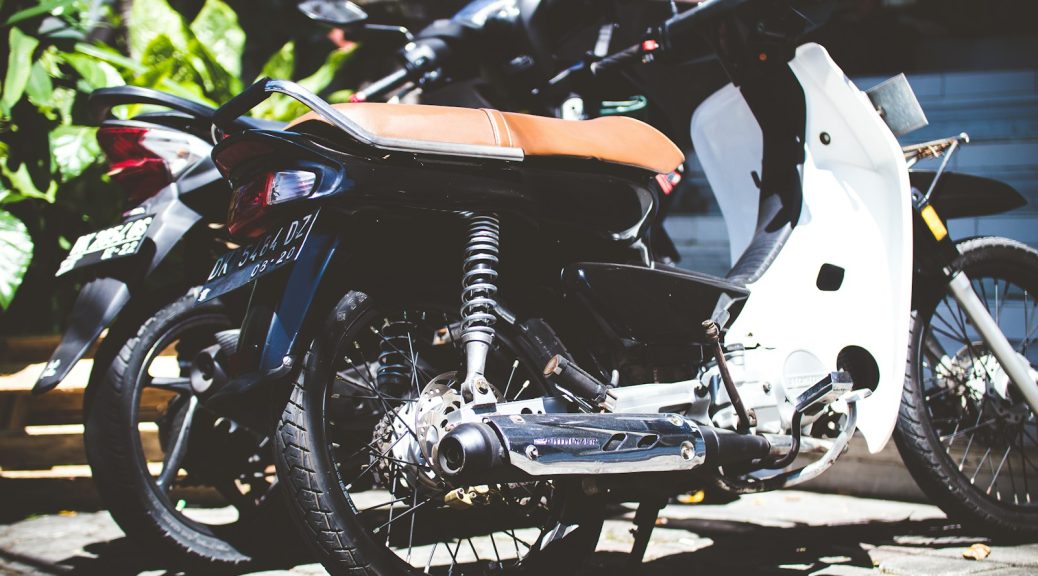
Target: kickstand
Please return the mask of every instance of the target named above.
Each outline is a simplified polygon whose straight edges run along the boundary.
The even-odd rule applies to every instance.
[[[660,511],[664,506],[661,502],[655,500],[651,501],[644,501],[639,504],[634,520],[635,527],[631,530],[635,540],[629,558],[629,566],[634,567],[640,566],[647,548],[653,530]]]

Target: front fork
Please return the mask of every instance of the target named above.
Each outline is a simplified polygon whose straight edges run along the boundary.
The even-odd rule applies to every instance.
[[[990,353],[995,357],[1011,381],[1017,388],[1033,411],[1038,415],[1038,383],[1032,375],[1030,367],[1015,350],[971,285],[970,280],[963,271],[952,272],[948,287],[953,297],[966,314],[971,324],[977,329]]]
[[[933,272],[939,271],[941,277],[945,279],[949,291],[980,335],[988,350],[1000,364],[1011,382],[1019,391],[1033,411],[1038,415],[1038,383],[1032,375],[1030,367],[1017,353],[983,302],[973,288],[970,280],[964,271],[954,269],[953,264],[962,254],[951,239],[944,221],[940,217],[929,200],[940,176],[940,170],[926,195],[917,195],[914,202],[915,249],[916,267],[929,269]],[[1003,396],[1006,390],[997,390]]]

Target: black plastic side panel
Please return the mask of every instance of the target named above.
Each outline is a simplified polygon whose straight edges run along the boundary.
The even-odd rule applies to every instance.
[[[945,172],[941,177],[930,201],[940,216],[944,219],[983,216],[1002,213],[1027,205],[1026,199],[1010,185],[992,179],[966,174],[951,172]],[[929,188],[935,175],[934,171],[924,171],[914,170],[909,173],[911,186],[925,194]]]
[[[103,330],[107,327],[130,300],[129,286],[123,281],[113,278],[99,278],[85,285],[78,295],[65,333],[60,344],[53,354],[33,389],[33,394],[41,394],[54,388],[66,377],[76,363],[80,360]]]
[[[689,342],[700,343],[705,342],[701,322],[712,317],[722,296],[742,298],[750,294],[745,288],[720,278],[672,269],[652,269],[635,266],[597,263],[577,263],[564,269],[564,280],[568,292],[575,295],[590,308],[594,316],[621,339],[645,343],[654,342]]]

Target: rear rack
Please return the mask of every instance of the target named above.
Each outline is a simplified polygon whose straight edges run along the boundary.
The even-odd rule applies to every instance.
[[[403,139],[382,137],[367,130],[312,92],[293,82],[263,78],[218,109],[213,117],[214,126],[225,132],[232,128],[235,120],[275,93],[283,94],[299,102],[361,144],[384,150],[423,154],[515,161],[523,161],[525,152],[520,148],[448,143],[435,141]]]

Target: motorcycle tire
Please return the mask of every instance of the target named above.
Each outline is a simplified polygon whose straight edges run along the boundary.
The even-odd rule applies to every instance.
[[[500,486],[480,487],[501,500],[460,510],[448,505],[448,493],[459,491],[457,487],[448,489],[441,500],[419,474],[435,475],[434,468],[383,456],[408,435],[402,430],[395,439],[382,433],[409,419],[400,415],[419,393],[431,375],[455,368],[459,352],[449,344],[431,348],[426,337],[451,324],[445,312],[439,322],[424,323],[428,315],[414,307],[379,306],[360,292],[350,292],[340,300],[307,356],[302,372],[292,389],[275,434],[275,456],[293,515],[329,573],[398,576],[441,570],[457,574],[498,574],[523,558],[524,566],[550,564],[550,574],[576,568],[595,548],[602,526],[601,512],[590,512],[582,522],[566,524],[577,528],[542,552],[531,554],[546,533],[544,526],[558,521],[544,518],[541,504],[551,498],[572,508],[580,497],[575,490],[552,484],[552,495],[543,500],[531,496],[522,506]],[[507,391],[506,397],[523,399],[543,395],[543,384],[528,386],[538,376],[533,366],[549,356],[541,341],[498,321],[495,345],[487,364],[487,380]],[[390,396],[383,376],[392,363],[374,355],[401,317],[414,324],[399,341],[411,358],[411,375],[429,372],[420,384],[417,378]],[[366,420],[378,423],[360,432],[368,448],[346,444],[345,430],[357,428],[365,410],[345,407],[349,389],[366,380],[360,388],[391,407]],[[542,484],[530,483],[529,494],[541,494]],[[346,453],[360,454],[360,464],[352,464]],[[511,519],[520,517],[529,522],[518,529]],[[387,501],[370,507],[365,501]],[[379,487],[389,486],[387,496]],[[591,505],[575,505],[591,511]],[[420,430],[414,438],[427,436]]]
[[[1027,455],[1038,447],[1038,425],[1034,413],[1010,383],[1005,397],[993,391],[992,383],[1005,376],[943,284],[917,295],[917,310],[913,312],[905,386],[894,440],[908,470],[926,495],[953,520],[989,533],[1028,537],[1038,536],[1038,501],[1032,502],[1027,482],[1038,482],[1038,457]],[[952,268],[963,271],[1019,353],[1026,356],[1033,370],[1038,360],[1036,347],[1027,348],[1038,324],[1038,251],[1013,240],[995,237],[980,237],[959,242],[960,255]],[[953,356],[946,343],[958,347]]]
[[[185,500],[160,490],[150,469],[145,445],[153,441],[144,439],[142,428],[152,425],[141,420],[144,381],[160,352],[176,342],[177,364],[183,377],[197,348],[212,344],[215,332],[235,327],[235,323],[218,300],[196,305],[196,290],[191,290],[149,317],[111,359],[106,371],[90,382],[89,400],[84,407],[84,443],[95,484],[102,501],[125,534],[133,541],[177,566],[205,566],[212,570],[222,567],[241,566],[289,554],[290,545],[270,545],[277,527],[286,525],[284,505],[275,492],[255,508],[239,514],[237,521],[222,524],[189,517],[183,507]],[[158,442],[167,458],[172,434],[168,429],[184,422],[186,395],[169,392],[170,399],[158,422]],[[196,423],[213,423],[212,417],[195,419],[196,425],[188,434],[193,435],[205,427]],[[193,339],[190,350],[182,349],[183,339]],[[179,465],[170,486],[179,483]],[[205,411],[200,403],[196,413]]]

